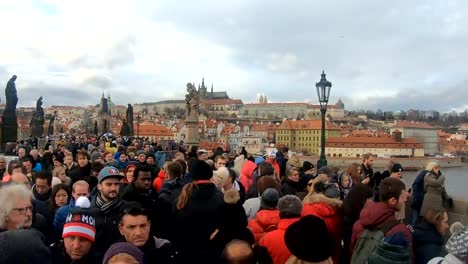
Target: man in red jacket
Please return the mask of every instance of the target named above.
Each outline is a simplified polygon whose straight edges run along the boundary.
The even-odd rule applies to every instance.
[[[288,249],[285,243],[285,238],[284,238],[286,230],[290,225],[299,220],[301,216],[302,206],[302,202],[297,196],[293,195],[286,195],[280,199],[278,203],[278,208],[280,216],[280,220],[278,224],[278,229],[268,233],[260,240],[259,245],[266,247],[272,258],[274,264],[281,264],[285,263],[291,255],[291,253]]]
[[[350,254],[352,255],[357,241],[363,233],[365,229],[377,228],[391,221],[396,221],[395,214],[407,200],[408,195],[405,188],[405,184],[401,180],[388,177],[381,182],[380,187],[380,202],[369,202],[365,208],[363,208],[360,214],[360,219],[354,224],[351,242]],[[412,236],[410,230],[403,224],[398,224],[384,234],[387,236],[400,232],[405,236],[409,243],[410,252],[412,252]]]

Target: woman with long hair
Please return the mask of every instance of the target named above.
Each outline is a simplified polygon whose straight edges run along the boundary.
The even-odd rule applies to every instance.
[[[414,227],[413,238],[413,247],[416,264],[424,264],[433,258],[438,257],[443,257],[445,254],[444,247],[444,236],[449,228],[448,221],[448,215],[444,209],[432,208],[425,213],[422,222],[418,224]]]
[[[224,203],[223,195],[210,180],[213,175],[213,170],[206,162],[199,160],[194,160],[191,168],[192,182],[186,184],[183,188],[180,195],[177,200],[174,215],[174,229],[172,233],[174,237],[172,240],[176,246],[180,251],[180,255],[183,263],[216,263],[217,256],[213,246],[210,241],[210,237],[219,225],[219,219],[222,207]]]
[[[358,184],[351,189],[348,194],[346,198],[344,199],[342,208],[344,217],[343,228],[343,251],[341,257],[342,263],[350,263],[350,248],[352,233],[353,226],[355,222],[359,219],[361,210],[368,202],[372,200],[373,194],[372,188],[366,185],[362,184]]]

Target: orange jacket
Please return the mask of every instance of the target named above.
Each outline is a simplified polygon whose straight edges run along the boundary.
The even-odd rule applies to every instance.
[[[267,157],[266,162],[267,162],[271,164],[275,170],[277,174],[277,176],[279,179],[282,175],[280,173],[280,167],[277,161],[276,160],[273,162],[271,162]]]
[[[256,215],[256,219],[251,219],[248,223],[248,229],[253,233],[255,238],[255,242],[258,243],[265,234],[278,228],[278,224],[280,220],[279,214],[279,210],[260,210]]]
[[[290,251],[288,249],[285,244],[284,236],[287,228],[292,224],[301,218],[293,218],[291,219],[281,219],[278,224],[278,229],[270,232],[264,235],[260,240],[259,245],[266,247],[272,258],[274,264],[284,264],[288,259],[291,255]]]
[[[342,235],[343,217],[341,211],[341,202],[339,199],[335,199],[329,198],[322,194],[315,194],[310,196],[308,201],[308,197],[305,197],[301,216],[313,215],[320,218],[324,220],[332,236],[333,236],[334,246],[332,258],[334,263],[338,264],[341,252],[341,243]]]
[[[253,183],[253,176],[254,172],[257,167],[257,165],[253,162],[249,160],[246,160],[240,172],[240,175],[239,179],[245,189],[246,194],[247,193],[249,188]]]
[[[160,190],[162,187],[165,181],[165,172],[162,170],[160,170],[157,176],[153,182],[153,187],[157,190],[155,191],[160,192]]]

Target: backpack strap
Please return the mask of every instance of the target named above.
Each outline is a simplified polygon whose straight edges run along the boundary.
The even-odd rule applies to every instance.
[[[384,233],[384,237],[387,232],[388,232],[394,227],[399,224],[400,224],[400,221],[396,220],[397,219],[393,219],[388,221],[387,221],[377,227],[380,230]]]

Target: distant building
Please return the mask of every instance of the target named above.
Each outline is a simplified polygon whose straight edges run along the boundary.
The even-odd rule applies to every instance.
[[[148,122],[143,122],[139,124],[134,123],[134,135],[138,135],[141,137],[148,138],[152,141],[155,142],[159,140],[174,140],[174,135],[172,131],[168,128],[162,125]]]
[[[384,136],[372,137],[368,136],[332,137],[328,138],[326,142],[326,150],[327,156],[336,157],[360,157],[366,153],[372,153],[380,157],[404,156],[415,157],[424,157],[424,146],[414,138],[402,138],[402,134],[399,130],[395,130],[391,136]]]
[[[321,116],[320,109],[320,105],[314,105],[306,103],[269,103],[266,95],[262,94],[259,99],[258,103],[245,104],[239,111],[239,115],[243,117],[273,119],[281,119],[285,118],[290,119],[319,119]],[[344,103],[340,100],[335,104],[327,105],[327,116],[337,119],[343,118],[345,116],[344,109]]]
[[[201,99],[200,103],[200,107],[205,110],[212,114],[214,114],[222,116],[227,116],[238,115],[240,110],[243,105],[243,104],[242,100],[238,99]]]
[[[397,121],[393,127],[389,130],[392,134],[396,129],[401,132],[403,138],[414,138],[420,142],[424,146],[425,154],[434,154],[438,152],[439,137],[438,136],[437,129],[428,124],[423,122],[403,121]]]
[[[281,145],[288,146],[290,150],[298,152],[309,152],[310,155],[319,155],[321,144],[321,120],[297,120],[299,121],[286,120],[276,128],[276,145],[280,146]],[[326,121],[325,128],[325,138],[334,137],[340,136],[341,132],[341,128],[335,125],[330,122]]]
[[[98,120],[98,134],[101,135],[108,132],[111,132],[111,113],[108,102],[108,99],[104,97],[104,93],[103,92],[102,97],[99,105]]]
[[[212,90],[208,91],[206,86],[204,82],[204,78],[202,78],[202,84],[198,86],[198,90],[200,97],[200,99],[229,99],[229,96],[228,96],[226,91],[216,92],[214,92],[213,88],[213,84],[211,85],[211,89]]]

